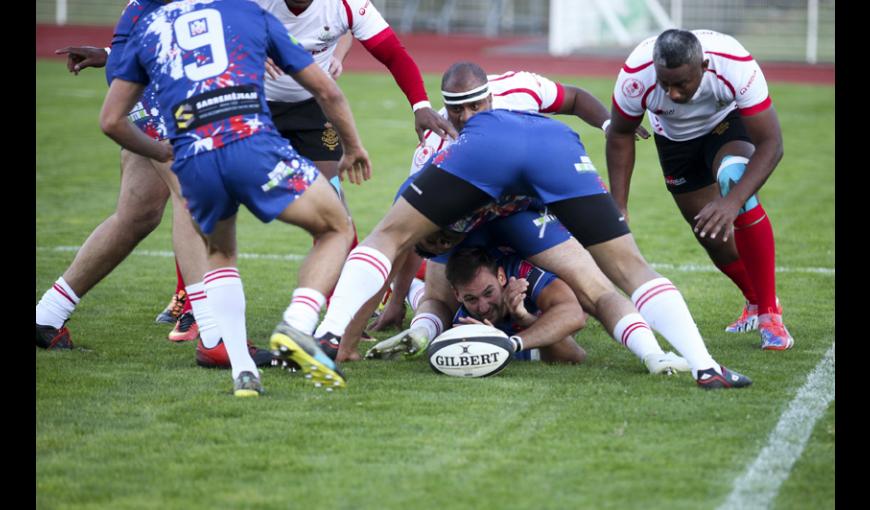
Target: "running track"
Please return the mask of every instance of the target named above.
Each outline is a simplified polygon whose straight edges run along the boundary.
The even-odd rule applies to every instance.
[[[552,57],[543,53],[545,42],[542,38],[487,38],[478,36],[460,35],[443,36],[431,34],[399,34],[403,43],[424,73],[440,74],[455,60],[470,60],[478,63],[490,72],[496,73],[511,70],[524,70],[546,75],[566,75],[614,78],[629,50],[625,50],[625,55],[605,57],[582,56]],[[36,58],[56,57],[53,50],[67,46],[76,45],[109,46],[114,27],[36,25]],[[835,81],[834,64],[811,65],[795,63],[762,62],[765,76],[769,81],[833,85]],[[356,42],[344,64],[345,71],[358,71],[387,72],[385,68]]]

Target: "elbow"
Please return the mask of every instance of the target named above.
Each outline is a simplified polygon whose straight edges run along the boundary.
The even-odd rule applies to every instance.
[[[111,117],[105,115],[101,115],[100,120],[100,128],[103,133],[111,138],[114,138],[114,136],[117,132],[119,128],[119,124],[118,120]]]

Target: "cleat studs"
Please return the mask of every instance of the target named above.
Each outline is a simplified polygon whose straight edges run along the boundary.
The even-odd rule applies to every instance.
[[[329,387],[327,387],[326,390],[328,392],[333,392],[333,388]]]
[[[305,374],[305,378],[310,380],[311,379],[313,378],[312,374]]]
[[[322,387],[322,383],[318,382],[315,382],[314,386],[317,388],[318,388]]]
[[[333,379],[333,375],[331,374],[326,374],[325,377],[328,381],[329,380]]]

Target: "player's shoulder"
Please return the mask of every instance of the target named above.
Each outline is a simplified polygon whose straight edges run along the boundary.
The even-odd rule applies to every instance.
[[[622,69],[629,74],[636,74],[651,67],[653,59],[653,51],[657,35],[644,40],[635,47],[626,59]]]
[[[706,57],[737,61],[744,61],[753,60],[750,52],[734,37],[726,34],[710,30],[694,30],[692,32],[699,40]]]

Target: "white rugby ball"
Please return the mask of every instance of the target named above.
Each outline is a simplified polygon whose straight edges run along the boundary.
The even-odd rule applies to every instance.
[[[435,338],[427,348],[429,363],[433,370],[439,373],[459,377],[484,377],[495,374],[504,368],[512,360],[512,343],[504,332],[486,325],[471,324],[456,326]]]

